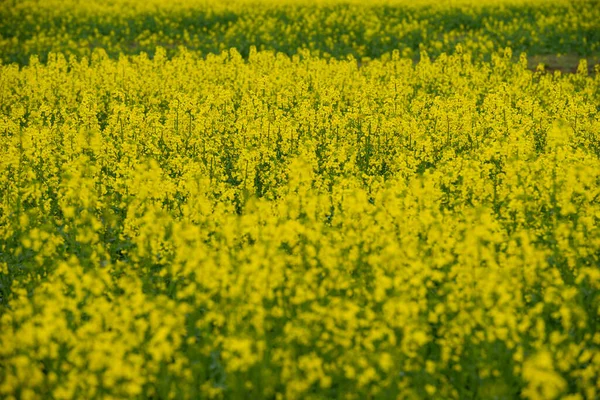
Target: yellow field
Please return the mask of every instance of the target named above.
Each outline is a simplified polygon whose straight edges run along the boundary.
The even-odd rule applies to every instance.
[[[355,46],[344,55],[323,55],[317,45],[285,53],[274,47],[231,49],[215,54],[189,46],[174,48],[155,47],[151,55],[129,53],[113,32],[106,50],[71,42],[71,52],[49,53],[1,41],[0,95],[0,397],[19,399],[201,399],[205,398],[292,399],[513,399],[598,399],[600,387],[600,67],[591,73],[584,56],[596,54],[597,42],[583,48],[576,74],[529,69],[528,58],[492,43],[488,50],[450,41],[452,52],[435,53],[433,42],[423,44],[417,52],[397,50],[367,57],[368,49]],[[75,20],[90,10],[122,10],[137,22],[143,13],[129,4],[166,13],[159,2],[80,3],[69,0]],[[478,15],[480,7],[509,7],[509,1],[474,5],[470,2],[450,2],[435,6],[438,13],[460,10]],[[30,14],[64,4],[25,2],[11,5],[9,12]],[[219,10],[219,3],[183,1],[167,7]],[[239,1],[228,5],[242,16],[248,6]],[[298,14],[313,3],[288,2]],[[549,3],[530,3],[543,16]],[[282,5],[261,2],[265,13]],[[576,11],[565,19],[586,20]],[[516,14],[524,2],[510,2]],[[410,7],[398,1],[387,7]],[[425,3],[409,6],[426,11]]]

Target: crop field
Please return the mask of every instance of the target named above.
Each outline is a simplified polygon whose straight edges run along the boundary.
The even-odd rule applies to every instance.
[[[377,0],[370,2],[354,0],[145,0],[0,0],[0,399],[599,399],[600,395],[600,7],[599,1],[533,0]]]

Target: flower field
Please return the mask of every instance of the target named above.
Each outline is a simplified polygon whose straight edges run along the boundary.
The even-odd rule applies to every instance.
[[[369,3],[336,0],[234,1],[21,1],[6,1],[0,11],[0,399],[598,399],[600,394],[600,68],[591,64],[600,53],[600,8],[597,2],[491,0],[446,2],[394,0]],[[575,66],[552,72],[532,64],[532,56],[577,59]]]

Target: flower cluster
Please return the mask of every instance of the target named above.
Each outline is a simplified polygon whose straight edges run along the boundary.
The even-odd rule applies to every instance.
[[[32,57],[27,66],[0,65],[0,396],[10,398],[393,398],[598,398],[600,394],[600,145],[600,74],[589,75],[583,62],[578,74],[531,72],[523,55],[517,63],[509,50],[492,54],[489,62],[473,60],[470,52],[460,50],[432,61],[424,54],[418,65],[398,53],[360,65],[355,59],[327,60],[302,51],[293,56],[251,49],[247,60],[234,50],[204,57],[185,51],[172,59],[160,48],[152,60],[145,55],[112,59],[100,50],[80,60],[53,53],[45,64]]]

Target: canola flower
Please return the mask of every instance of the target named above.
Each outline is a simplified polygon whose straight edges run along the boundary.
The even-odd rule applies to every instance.
[[[247,60],[235,49],[206,57],[184,50],[172,59],[160,47],[152,59],[143,54],[115,59],[100,50],[80,59],[52,53],[45,64],[33,56],[26,66],[0,65],[0,396],[4,398],[154,398],[177,399],[208,398],[464,398],[593,399],[600,396],[600,146],[600,73],[589,75],[584,61],[575,75],[530,70],[524,55],[516,63],[510,49],[491,54],[489,62],[477,61],[465,48],[432,60],[424,53],[418,65],[398,51],[359,66],[356,59],[324,59],[304,50],[293,56],[251,49]]]
[[[516,54],[592,57],[598,62],[600,51],[600,9],[596,0],[264,0],[113,0],[109,1],[87,0],[4,0],[0,6],[0,61],[26,64],[33,54],[45,62],[50,51],[89,57],[95,48],[103,48],[114,58],[121,54],[137,54],[142,51],[153,54],[157,46],[165,47],[169,56],[177,54],[180,46],[206,54],[237,49],[244,57],[248,56],[251,46],[293,55],[300,49],[310,49],[313,53],[338,58],[351,55],[358,59],[373,59],[398,49],[404,57],[418,59],[423,50],[433,57],[453,52],[458,43],[468,52],[486,59],[496,50],[511,47]]]

